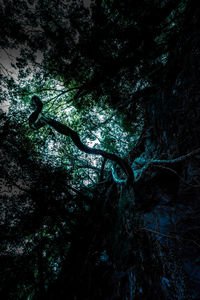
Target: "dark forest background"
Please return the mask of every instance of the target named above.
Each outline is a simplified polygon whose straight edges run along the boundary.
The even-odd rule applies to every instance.
[[[1,187],[0,210],[0,299],[68,299],[77,300],[200,299],[200,70],[200,7],[197,0],[95,0],[58,1],[34,0],[7,1],[0,1],[0,70],[1,86],[0,93]],[[33,100],[33,96],[40,97],[44,109],[35,114],[39,106]],[[87,148],[104,150],[103,155],[87,154]],[[66,130],[63,135],[56,126],[59,122]],[[77,143],[79,136],[82,144]]]

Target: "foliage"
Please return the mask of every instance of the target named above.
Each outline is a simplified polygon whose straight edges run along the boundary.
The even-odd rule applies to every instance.
[[[3,189],[1,207],[2,220],[0,235],[2,239],[1,248],[2,285],[0,291],[2,299],[81,299],[190,299],[199,299],[199,193],[199,151],[191,152],[199,147],[200,124],[199,85],[199,6],[194,0],[138,1],[125,0],[67,1],[22,0],[18,3],[9,0],[3,1],[0,9],[1,53],[1,83],[0,99],[4,112],[9,105],[8,115],[1,113],[2,166],[2,183]],[[90,146],[113,152],[122,157],[131,165],[135,175],[135,184],[130,187],[126,183],[116,184],[111,177],[111,162],[88,156],[75,148],[70,140],[58,134],[51,128],[45,127],[33,132],[28,126],[28,117],[32,111],[30,100],[33,95],[37,95],[44,101],[44,114],[60,121],[79,133],[83,142]],[[122,170],[116,169],[119,178]]]

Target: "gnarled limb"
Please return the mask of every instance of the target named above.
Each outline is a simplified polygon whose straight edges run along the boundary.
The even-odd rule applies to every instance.
[[[46,125],[48,125],[52,127],[58,132],[66,136],[69,136],[77,147],[78,149],[86,153],[96,155],[100,155],[105,159],[109,159],[113,161],[121,167],[121,168],[125,173],[127,177],[127,183],[133,185],[134,183],[134,175],[132,170],[128,163],[125,161],[120,157],[115,154],[102,150],[89,147],[81,142],[80,138],[77,132],[76,132],[70,128],[66,125],[65,125],[60,122],[48,117],[43,116],[39,117],[42,111],[43,105],[42,101],[36,96],[32,96],[32,105],[35,109],[33,113],[30,115],[29,120],[29,126],[33,129],[38,129]]]

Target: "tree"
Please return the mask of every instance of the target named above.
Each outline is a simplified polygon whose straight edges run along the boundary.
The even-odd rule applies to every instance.
[[[11,60],[11,47],[18,47],[21,55],[11,62],[17,73],[12,77],[5,63],[1,63],[2,77],[2,99],[7,99],[10,104],[9,115],[2,124],[3,148],[6,159],[4,165],[6,171],[9,161],[19,160],[6,175],[6,185],[15,185],[19,189],[25,189],[24,194],[12,197],[14,203],[20,199],[29,200],[31,212],[25,213],[25,204],[21,209],[22,213],[12,227],[18,230],[16,246],[9,242],[14,236],[11,224],[12,217],[8,216],[8,234],[3,236],[2,257],[10,246],[15,254],[14,258],[9,258],[1,292],[8,292],[8,297],[42,299],[46,296],[51,299],[67,297],[73,299],[186,299],[199,297],[198,235],[199,187],[199,91],[199,8],[194,0],[147,1],[81,1],[41,1],[23,1],[17,6],[11,1],[3,2],[1,10],[1,20],[6,23],[1,42],[2,53],[7,53]],[[21,186],[15,178],[24,176],[18,174],[18,165],[23,165],[30,186]],[[18,285],[15,273],[10,274],[10,270],[22,270],[20,265],[23,261],[28,264]],[[84,152],[101,154],[104,159],[92,159],[76,149],[75,145]],[[31,98],[35,100],[35,107],[30,111]],[[20,237],[24,245],[19,256]],[[6,291],[11,278],[12,282],[11,292]],[[28,118],[31,126],[38,130],[33,131],[28,126]],[[95,142],[95,146],[86,146],[88,142]],[[113,167],[108,159],[117,163]],[[13,151],[7,146],[11,143]],[[11,213],[15,211],[12,203]]]

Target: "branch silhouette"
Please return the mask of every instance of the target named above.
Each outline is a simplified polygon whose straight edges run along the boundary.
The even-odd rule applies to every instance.
[[[78,149],[88,154],[96,155],[100,155],[105,159],[109,159],[119,165],[126,175],[127,177],[127,183],[130,184],[134,184],[134,175],[132,169],[126,161],[117,155],[106,151],[89,147],[87,145],[83,144],[77,132],[76,132],[70,128],[66,125],[65,125],[60,122],[48,117],[46,117],[43,115],[40,117],[43,108],[43,104],[39,97],[35,96],[33,96],[31,102],[32,107],[34,108],[34,112],[29,116],[29,125],[31,129],[37,130],[42,127],[46,125],[48,125],[55,129],[59,133],[64,135],[70,137]]]

